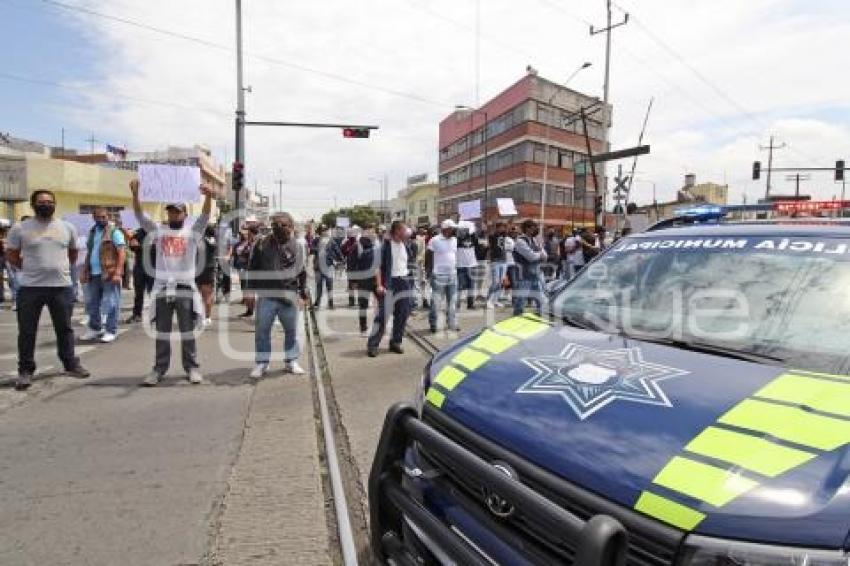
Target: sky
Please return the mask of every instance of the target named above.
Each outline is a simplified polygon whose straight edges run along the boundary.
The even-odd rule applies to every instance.
[[[246,136],[248,184],[270,195],[283,179],[284,207],[303,220],[332,208],[379,198],[379,179],[386,174],[395,193],[409,175],[427,172],[436,180],[438,123],[459,104],[482,104],[521,78],[529,64],[550,80],[562,82],[586,60],[593,65],[576,76],[569,87],[597,97],[603,94],[605,35],[589,36],[589,24],[604,25],[605,0],[326,0],[320,3],[243,0],[248,120],[364,123],[381,126],[369,139],[344,139],[338,130],[249,127]],[[611,90],[614,118],[611,139],[614,148],[636,145],[649,100],[654,99],[644,143],[651,144],[652,154],[640,158],[633,197],[639,204],[674,198],[686,175],[730,185],[730,203],[753,202],[764,194],[765,181],[750,180],[752,161],[767,162],[767,153],[759,150],[773,134],[784,148],[775,152],[775,167],[832,166],[837,158],[850,159],[850,80],[846,40],[850,35],[850,18],[841,0],[615,0],[614,20],[629,12],[629,23],[613,31]],[[234,0],[0,0],[0,27],[6,52],[0,63],[0,131],[58,146],[65,128],[65,146],[82,150],[110,142],[136,151],[204,143],[224,163],[233,161],[234,113],[236,98]],[[801,188],[818,200],[840,197],[841,189],[828,172],[814,174]],[[776,173],[773,193],[793,192],[793,182]]]

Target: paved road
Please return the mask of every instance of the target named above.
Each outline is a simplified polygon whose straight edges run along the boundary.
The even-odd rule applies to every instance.
[[[235,317],[241,307],[222,308],[213,327],[199,338],[200,361],[208,382],[200,386],[189,386],[177,365],[159,389],[140,389],[138,382],[151,366],[154,344],[139,325],[125,329],[116,343],[80,345],[81,362],[94,373],[88,381],[61,376],[48,315],[44,312],[37,349],[38,379],[30,391],[21,394],[8,387],[16,365],[14,312],[0,311],[0,492],[0,565],[80,564],[93,565],[286,564],[339,564],[335,528],[310,377],[282,376],[279,369],[257,385],[246,377],[252,363],[253,327]],[[391,354],[384,348],[376,360],[365,357],[365,339],[356,334],[356,309],[318,310],[327,368],[328,395],[337,418],[341,460],[361,556],[368,558],[365,483],[384,413],[393,402],[412,397],[428,356],[407,340],[405,355]],[[463,334],[485,323],[484,311],[462,311]],[[430,337],[443,346],[458,337],[453,333]],[[411,320],[412,327],[424,329],[427,323],[423,312]],[[282,343],[282,333],[277,330],[274,344]],[[336,304],[345,304],[345,297],[338,294]]]
[[[293,501],[290,516],[304,515],[306,509],[319,509],[319,525],[312,525],[309,536],[319,538],[317,563],[327,562],[327,546],[315,435],[307,379],[273,376],[256,391],[247,378],[248,358],[253,348],[253,332],[248,324],[223,316],[199,340],[200,361],[208,383],[197,387],[187,384],[177,363],[165,383],[155,389],[139,388],[138,381],[150,369],[154,345],[138,326],[126,331],[115,343],[81,348],[81,360],[94,374],[88,381],[59,376],[49,366],[61,367],[53,354],[54,342],[46,311],[39,337],[38,362],[44,373],[28,393],[19,393],[6,386],[0,393],[0,564],[182,565],[203,563],[213,554],[240,557],[239,546],[246,533],[238,528],[222,543],[220,526],[225,518],[236,526],[245,516],[245,503],[234,499],[239,490],[272,485],[276,482],[244,479],[260,468],[242,465],[242,446],[249,448],[249,458],[265,457],[284,464],[294,454],[308,463],[308,469],[288,473],[289,477],[307,488],[308,497]],[[0,313],[0,373],[7,375],[15,371],[15,314],[5,310]],[[297,430],[302,444],[289,447],[284,440],[293,420],[310,425]],[[278,436],[279,446],[255,446],[264,440],[255,432],[265,420],[267,436]],[[266,541],[285,540],[290,533],[264,534]],[[220,513],[225,496],[235,500],[227,513]],[[257,512],[251,520],[261,525],[269,516]],[[216,326],[231,325],[226,335],[215,332]],[[288,411],[288,420],[276,421],[280,411]],[[237,564],[247,561],[221,558],[221,562]],[[246,434],[245,421],[257,427]],[[251,399],[260,409],[251,415]],[[269,406],[269,399],[278,399],[279,406]],[[275,470],[287,473],[283,464]]]

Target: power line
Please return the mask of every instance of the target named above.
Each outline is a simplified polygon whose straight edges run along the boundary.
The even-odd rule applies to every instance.
[[[345,76],[314,68],[282,59],[260,54],[253,54],[245,53],[248,57],[274,65],[277,65],[321,76],[325,78],[400,97],[444,108],[453,106],[450,102],[432,100],[422,96],[388,87],[385,87]],[[87,8],[72,5],[56,0],[42,0],[43,3],[57,8],[81,13],[155,33],[187,41],[222,51],[233,52],[236,51],[230,46],[179,32],[162,28],[134,20],[108,14]]]

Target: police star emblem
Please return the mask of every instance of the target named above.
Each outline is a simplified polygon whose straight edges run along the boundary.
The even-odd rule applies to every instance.
[[[596,349],[569,343],[558,356],[542,356],[525,358],[521,360],[537,373],[515,392],[523,394],[560,395],[580,419],[584,420],[614,401],[624,401],[672,407],[671,403],[660,386],[661,381],[689,373],[682,370],[644,361],[639,347],[608,350]]]

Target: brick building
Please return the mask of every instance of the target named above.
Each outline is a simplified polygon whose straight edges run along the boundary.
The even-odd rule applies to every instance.
[[[574,166],[586,158],[587,151],[581,120],[575,119],[577,110],[597,102],[599,109],[588,118],[588,130],[593,154],[606,151],[604,124],[610,124],[610,106],[604,107],[598,100],[539,77],[533,71],[475,111],[458,110],[441,121],[439,128],[439,183],[438,218],[457,218],[459,203],[483,198],[485,185],[484,134],[485,122],[488,160],[486,180],[488,204],[482,207],[485,217],[491,220],[497,218],[496,198],[513,197],[519,214],[518,219],[540,218],[546,144],[550,144],[546,191],[545,222],[547,226],[564,227],[594,223],[594,198],[592,177],[587,176],[587,190],[574,192]],[[600,188],[605,188],[604,169],[601,165],[597,167]]]

